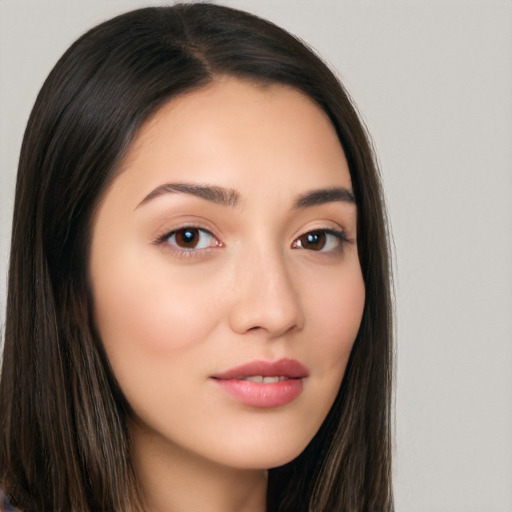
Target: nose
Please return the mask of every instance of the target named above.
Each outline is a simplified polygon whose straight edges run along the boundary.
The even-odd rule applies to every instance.
[[[230,325],[235,332],[243,334],[249,331],[259,330],[263,331],[271,338],[275,338],[296,330],[302,330],[304,325],[304,315],[299,296],[295,288],[291,274],[282,256],[277,254],[271,255],[258,253],[242,259],[239,264],[236,274],[234,295],[235,299],[232,305],[230,316]]]

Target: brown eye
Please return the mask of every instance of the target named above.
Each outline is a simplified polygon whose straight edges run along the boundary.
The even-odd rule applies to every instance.
[[[316,230],[305,233],[295,240],[292,246],[294,248],[299,248],[314,251],[330,252],[343,249],[343,245],[347,240],[347,239],[343,231],[339,231],[327,229]]]
[[[306,233],[297,239],[299,246],[305,249],[316,251],[320,251],[325,247],[326,241],[326,233],[323,231],[314,231]]]
[[[182,248],[195,248],[198,242],[199,238],[199,230],[196,228],[189,228],[185,229],[178,230],[175,234],[176,245]]]
[[[166,236],[166,242],[170,245],[183,250],[192,250],[203,249],[215,246],[216,244],[216,239],[211,233],[203,229],[192,227],[185,227],[187,228],[182,228],[175,231]]]

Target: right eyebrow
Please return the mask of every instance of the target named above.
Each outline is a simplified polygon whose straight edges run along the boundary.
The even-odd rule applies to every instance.
[[[155,198],[165,194],[186,194],[198,197],[224,206],[235,207],[240,203],[240,195],[237,191],[233,189],[210,185],[201,185],[189,183],[167,183],[157,187],[153,190],[135,207],[138,208]]]

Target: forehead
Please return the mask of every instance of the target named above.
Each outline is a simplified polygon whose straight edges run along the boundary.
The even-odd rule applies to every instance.
[[[196,181],[234,187],[249,192],[257,190],[259,186],[277,188],[282,187],[298,193],[303,189],[339,186],[350,188],[350,177],[343,150],[330,120],[323,110],[310,98],[296,89],[282,85],[266,85],[224,77],[198,90],[181,95],[162,106],[140,129],[122,163],[119,175],[128,174],[145,189],[158,186],[167,181]]]

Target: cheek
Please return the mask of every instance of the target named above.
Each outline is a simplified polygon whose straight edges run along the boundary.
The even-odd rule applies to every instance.
[[[145,260],[140,254],[118,261],[109,270],[108,265],[103,266],[95,277],[93,291],[96,326],[110,362],[117,377],[122,372],[128,372],[131,364],[144,361],[148,364],[177,356],[183,351],[189,350],[205,338],[216,325],[218,314],[214,308],[219,306],[208,299],[205,287],[197,283],[187,282],[186,276],[170,272],[163,266],[157,266],[154,261]],[[200,322],[197,314],[201,311]]]
[[[365,302],[365,287],[359,266],[355,266],[350,272],[345,272],[336,279],[332,279],[323,286],[310,290],[308,296],[308,306],[311,312],[311,318],[315,319],[315,331],[319,337],[311,343],[316,358],[320,361],[322,366],[333,386],[337,388],[342,380],[347,362],[359,329]],[[335,287],[333,283],[340,283]]]

